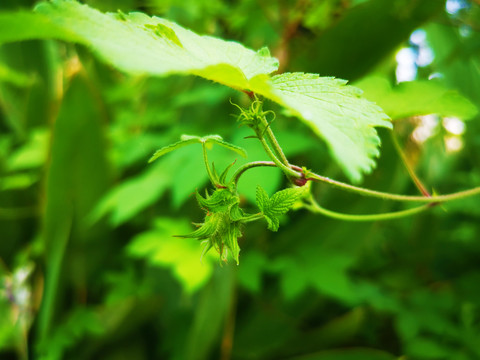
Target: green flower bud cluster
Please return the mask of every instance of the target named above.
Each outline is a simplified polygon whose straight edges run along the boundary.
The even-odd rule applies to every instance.
[[[207,191],[205,198],[197,192],[196,197],[200,207],[206,211],[205,222],[198,224],[199,228],[190,234],[179,236],[186,238],[196,238],[200,240],[205,244],[202,256],[213,248],[219,253],[222,261],[227,262],[229,255],[239,264],[239,256],[240,248],[238,244],[238,238],[242,236],[241,227],[247,218],[242,210],[239,206],[240,200],[237,193],[227,188],[218,188],[210,196]]]

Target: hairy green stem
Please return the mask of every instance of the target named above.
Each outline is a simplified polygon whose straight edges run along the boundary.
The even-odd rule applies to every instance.
[[[362,188],[341,182],[310,172],[308,180],[328,183],[339,188],[365,196],[380,198],[386,200],[390,200],[410,202],[420,202],[429,203],[431,207],[432,204],[462,199],[480,194],[480,186],[454,193],[443,195],[439,195],[427,197],[423,196],[402,195],[383,192]],[[278,165],[271,161],[258,161],[245,164],[236,171],[233,177],[235,184],[237,184],[241,175],[250,168],[259,167],[275,167]],[[302,168],[295,165],[290,165],[293,170],[297,172],[297,178],[301,174]]]
[[[360,195],[380,198],[390,200],[409,202],[419,202],[432,203],[443,202],[462,199],[465,198],[480,194],[480,186],[458,192],[445,195],[439,195],[427,197],[423,196],[401,195],[377,191],[363,188],[340,182],[314,173],[309,173],[309,180],[314,180],[327,183],[342,189],[354,192]],[[299,167],[291,167],[295,169]]]
[[[283,171],[288,177],[299,178],[301,177],[301,174],[291,168],[287,161],[287,165],[283,164],[276,156],[272,151],[268,145],[265,139],[261,134],[257,133],[258,138],[260,141],[265,151],[270,158],[275,164],[275,165]]]
[[[272,146],[274,150],[274,151],[282,162],[283,163],[288,167],[289,163],[278,141],[269,126],[266,131],[266,133],[268,140]]]
[[[256,221],[264,218],[264,215],[261,213],[256,213],[258,214],[253,214],[246,217],[242,219],[242,222],[246,222],[244,223]]]
[[[206,146],[204,142],[202,142],[203,158],[206,168],[207,173],[210,180],[214,186],[217,186],[217,183],[216,178],[211,169],[208,158]]]
[[[244,173],[248,170],[255,167],[277,167],[277,165],[272,161],[256,161],[254,162],[250,162],[245,164],[238,168],[234,174],[233,173],[232,179],[235,185],[237,185],[239,180],[243,173]]]
[[[326,216],[340,220],[349,221],[359,222],[376,221],[396,219],[413,215],[427,210],[431,208],[430,204],[420,206],[405,210],[393,212],[389,212],[377,214],[365,214],[361,215],[340,213],[326,209],[319,205],[312,196],[310,200],[310,204],[305,204],[304,207],[314,213],[318,213]]]
[[[273,148],[274,152],[279,159],[285,166],[289,167],[289,163],[285,155],[270,126],[264,114],[260,117],[261,121],[261,122],[265,129],[264,132],[265,133],[270,144]],[[262,136],[263,138],[263,133]]]

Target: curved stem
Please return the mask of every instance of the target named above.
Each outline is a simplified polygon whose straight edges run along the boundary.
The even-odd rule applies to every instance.
[[[295,178],[300,178],[302,174],[298,172],[293,169],[289,164],[287,165],[283,164],[276,156],[272,151],[268,145],[266,141],[261,135],[257,133],[258,138],[260,141],[265,151],[269,157],[270,157],[277,167],[281,169],[287,176]]]
[[[429,203],[431,207],[433,204],[466,198],[471,196],[480,195],[480,187],[476,187],[471,189],[449,194],[426,197],[422,196],[402,195],[383,192],[367,189],[340,182],[318,174],[310,172],[308,180],[312,180],[320,182],[324,182],[345,190],[356,193],[360,195],[379,198],[387,200],[403,201],[408,202],[422,202]],[[248,163],[238,169],[233,176],[234,183],[237,184],[241,175],[250,168],[257,167],[275,167],[278,165],[271,161],[258,161],[254,162]],[[301,167],[294,165],[289,165],[293,170],[297,171],[297,175],[303,171]]]
[[[232,177],[232,180],[236,186],[238,183],[239,179],[243,173],[252,168],[257,167],[277,167],[277,165],[272,161],[256,161],[254,162],[250,162],[243,165],[236,170]]]
[[[202,142],[203,157],[206,168],[207,173],[210,180],[215,187],[217,184],[216,177],[212,171],[209,163],[206,146],[204,142]]]
[[[433,203],[457,200],[480,194],[480,186],[466,190],[445,195],[440,195],[427,197],[423,196],[402,195],[382,192],[363,188],[340,182],[311,172],[308,179],[327,183],[348,191],[354,192],[360,195],[380,198],[384,199],[408,202],[418,202]],[[291,167],[295,169],[299,167]]]
[[[250,215],[242,219],[242,221],[246,223],[247,222],[251,222],[259,220],[264,218],[264,215],[262,213],[258,213],[256,214]]]
[[[409,162],[398,141],[397,137],[392,130],[390,133],[393,144],[405,167],[412,180],[420,192],[426,197],[430,197],[431,195],[422,182],[415,173],[414,169]]]
[[[420,206],[405,210],[400,211],[383,213],[377,214],[367,214],[363,215],[347,214],[337,212],[326,209],[319,205],[312,196],[309,204],[304,205],[304,207],[314,213],[318,213],[326,216],[340,220],[360,222],[373,221],[388,220],[400,218],[410,216],[427,210],[431,208],[430,204]]]
[[[260,117],[262,125],[263,125],[265,129],[264,131],[276,155],[283,164],[288,167],[289,163],[284,153],[273,132],[267,120],[266,121],[265,113],[263,113],[261,117]],[[263,133],[262,136],[263,138]]]
[[[267,134],[268,139],[274,150],[277,155],[282,162],[284,164],[288,167],[289,163],[281,147],[272,130],[271,130],[269,126],[266,131],[266,136]]]

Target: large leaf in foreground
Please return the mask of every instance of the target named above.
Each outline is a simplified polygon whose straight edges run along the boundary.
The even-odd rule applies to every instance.
[[[290,109],[293,114],[301,118],[318,135],[326,141],[333,156],[351,179],[355,181],[361,180],[362,172],[370,172],[375,165],[373,158],[378,157],[380,140],[373,126],[392,127],[388,117],[381,108],[361,97],[362,91],[352,86],[347,86],[345,80],[328,77],[321,77],[316,74],[294,73],[286,73],[272,77],[272,89],[264,95],[269,97]]]
[[[295,115],[307,123],[313,131],[327,142],[332,154],[351,180],[360,181],[363,172],[368,172],[375,166],[374,157],[379,155],[378,147],[380,143],[374,126],[390,127],[387,116],[375,105],[360,97],[361,90],[345,85],[346,81],[312,74],[296,73],[278,75],[270,79],[268,75],[279,67],[277,60],[269,56],[268,50],[264,49],[257,52],[246,48],[239,43],[198,35],[167,20],[139,13],[123,14],[104,14],[85,5],[72,1],[53,0],[39,4],[36,9],[39,20],[33,24],[38,28],[38,38],[53,37],[86,45],[102,58],[117,68],[128,73],[162,76],[175,73],[192,74],[221,83],[236,89],[252,91],[265,96],[285,106]],[[24,36],[29,39],[34,35],[30,32]],[[63,29],[52,35],[52,29]],[[48,29],[41,32],[42,23]]]
[[[74,34],[79,42],[89,47],[102,58],[119,69],[130,73],[158,75],[165,75],[173,73],[185,73],[194,74],[238,89],[249,89],[259,84],[265,83],[264,76],[278,69],[278,61],[270,55],[266,48],[256,52],[246,48],[237,42],[227,41],[208,36],[200,36],[170,21],[156,17],[150,17],[142,13],[118,14],[105,14],[76,2],[55,0],[42,3],[35,8],[37,12],[46,16],[56,25]]]
[[[47,17],[39,14],[35,14],[31,12],[23,11],[9,11],[0,13],[0,44],[17,41],[21,41],[35,39],[42,39],[55,38],[70,41],[75,41],[76,37],[66,29],[55,24]]]

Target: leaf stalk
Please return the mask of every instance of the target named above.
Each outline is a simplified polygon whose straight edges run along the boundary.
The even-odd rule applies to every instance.
[[[319,205],[312,196],[309,200],[309,204],[305,204],[304,207],[313,213],[318,213],[326,216],[332,218],[345,221],[363,222],[374,221],[380,221],[396,219],[405,217],[413,215],[427,210],[431,208],[430,204],[418,206],[410,209],[393,212],[389,212],[377,214],[349,214],[341,213],[326,209]]]

